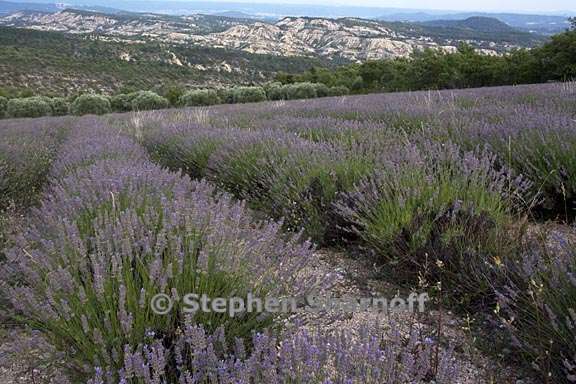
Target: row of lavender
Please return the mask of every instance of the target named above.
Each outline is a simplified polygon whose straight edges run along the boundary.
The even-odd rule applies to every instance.
[[[0,211],[14,205],[19,206],[29,205],[40,191],[58,147],[64,137],[69,121],[62,119],[50,120],[44,119],[35,122],[34,126],[30,126],[28,122],[22,121],[15,121],[4,123],[0,129]]]
[[[527,234],[525,216],[535,207],[554,211],[560,204],[568,218],[573,209],[576,142],[574,98],[576,91],[572,85],[552,85],[453,92],[366,96],[318,101],[235,106],[148,115],[145,124],[132,124],[154,159],[173,170],[180,169],[195,178],[205,178],[269,216],[283,219],[286,230],[302,230],[317,243],[359,244],[392,268],[394,279],[434,285],[439,291],[467,309],[500,309],[498,315],[528,362],[546,377],[552,375],[559,382],[576,380],[576,322],[575,259],[565,236],[535,240]]]
[[[130,139],[98,120],[78,120],[51,171],[50,182],[38,208],[33,209],[13,239],[13,246],[6,251],[7,259],[1,266],[1,291],[13,304],[15,318],[37,330],[64,355],[65,367],[73,382],[83,381],[89,376],[92,383],[347,383],[394,383],[417,382],[432,376],[440,383],[450,383],[456,372],[449,353],[438,358],[430,344],[421,344],[415,334],[406,339],[398,333],[387,334],[367,328],[356,335],[336,334],[309,334],[302,330],[278,330],[271,315],[247,313],[234,318],[209,314],[184,315],[177,295],[190,292],[213,297],[245,296],[249,293],[276,297],[302,295],[329,282],[329,278],[307,273],[306,268],[312,257],[312,246],[298,237],[281,233],[281,223],[254,221],[244,204],[216,191],[208,183],[165,170],[150,162],[144,149]],[[175,307],[168,315],[155,314],[147,303],[158,293],[168,294],[174,299]]]
[[[576,83],[557,84],[436,92],[419,92],[408,94],[371,95],[346,98],[317,100],[313,102],[278,103],[271,107],[249,106],[220,107],[210,120],[210,125],[217,127],[260,128],[276,128],[290,131],[313,140],[345,140],[377,130],[400,132],[406,134],[421,132],[426,136],[444,140],[448,138],[469,150],[479,145],[489,145],[492,151],[498,155],[499,161],[531,181],[535,192],[540,194],[540,200],[525,202],[537,213],[542,213],[549,217],[562,216],[572,218],[576,195],[576,164],[572,155],[576,149],[575,129],[576,105]]]
[[[483,261],[487,254],[507,253],[519,241],[510,238],[506,229],[515,218],[520,201],[530,195],[530,183],[507,169],[496,167],[496,157],[486,150],[478,149],[467,151],[448,141],[440,143],[418,135],[408,135],[382,123],[365,124],[341,122],[328,118],[298,121],[311,124],[270,129],[220,128],[188,123],[186,118],[178,117],[175,122],[152,122],[150,128],[144,129],[143,142],[155,160],[174,170],[182,170],[193,178],[206,178],[220,188],[249,203],[252,208],[276,219],[282,219],[285,229],[296,232],[300,230],[318,244],[341,244],[359,239],[384,261],[394,265],[396,278],[404,271],[413,280],[424,273],[427,279],[435,281],[448,271],[460,279],[445,281],[445,289],[454,284],[459,299],[474,300],[470,295],[484,297],[490,289]],[[465,267],[479,269],[473,278],[460,273]],[[464,292],[462,285],[467,281],[470,289]]]
[[[46,175],[65,135],[69,121],[62,119],[56,120],[39,120],[35,127],[29,127],[26,122],[18,121],[4,124],[0,129],[0,256],[6,237],[8,215],[16,214],[35,202],[46,179]]]
[[[36,201],[46,180],[46,176],[57,153],[59,147],[66,134],[69,121],[62,119],[49,121],[40,119],[35,127],[31,127],[24,122],[18,121],[3,124],[0,128],[0,261],[4,260],[4,249],[8,239],[8,234],[11,230],[10,217],[19,215],[28,207]],[[5,308],[8,304],[6,299],[0,294],[0,320],[5,321],[7,317]]]

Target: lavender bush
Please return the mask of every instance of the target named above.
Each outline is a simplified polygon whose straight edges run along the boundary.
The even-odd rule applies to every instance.
[[[414,331],[405,338],[395,327],[388,335],[365,326],[359,329],[357,335],[344,332],[311,332],[304,330],[288,332],[279,338],[268,332],[254,334],[250,349],[242,339],[228,344],[223,328],[211,334],[201,327],[191,324],[185,324],[176,342],[175,351],[169,351],[158,339],[125,351],[123,367],[117,373],[99,369],[90,384],[110,383],[109,377],[117,375],[123,383],[153,383],[170,382],[187,384],[198,383],[239,384],[259,383],[306,384],[310,383],[359,384],[374,384],[379,383],[398,384],[426,382],[430,380],[443,384],[457,382],[455,378],[458,368],[452,359],[452,351],[448,350],[435,357],[435,349],[431,344],[422,343],[419,336]],[[178,365],[174,372],[166,371],[167,363],[173,352]]]
[[[210,158],[208,162],[208,177],[223,189],[231,193],[238,198],[256,203],[266,194],[269,187],[269,180],[275,178],[271,175],[276,174],[277,168],[291,152],[295,148],[307,148],[311,151],[316,149],[315,145],[290,134],[284,132],[272,130],[265,130],[261,131],[247,132],[230,131],[225,145],[221,146]]]
[[[13,203],[19,206],[26,206],[33,202],[42,187],[51,164],[70,123],[68,119],[37,119],[32,127],[28,122],[21,120],[6,122],[0,128],[0,211]]]
[[[235,136],[233,132],[226,130],[205,128],[196,124],[192,124],[187,126],[169,126],[158,129],[151,129],[146,132],[143,139],[143,144],[150,154],[153,160],[175,171],[180,170],[187,174],[194,179],[199,179],[206,176],[209,158],[216,150],[229,140]]]
[[[86,127],[78,126],[54,166],[52,185],[43,197],[42,205],[32,213],[27,225],[14,240],[15,246],[7,252],[7,262],[2,265],[2,288],[16,309],[16,318],[43,332],[51,342],[67,354],[70,369],[77,375],[87,374],[93,365],[115,370],[121,368],[125,345],[137,345],[150,336],[168,348],[174,348],[178,330],[182,326],[181,303],[177,303],[173,312],[165,316],[156,315],[148,307],[148,301],[157,293],[175,295],[192,292],[217,297],[241,296],[251,292],[257,295],[300,295],[322,283],[323,276],[305,278],[298,272],[307,264],[312,252],[309,244],[280,233],[280,223],[254,223],[242,203],[235,203],[205,183],[196,183],[181,175],[164,170],[144,159],[136,144],[113,139],[114,132],[101,127],[96,132],[89,123]],[[242,338],[270,324],[271,317],[252,313],[234,318],[207,314],[197,315],[193,320],[211,332],[222,325],[231,338]]]
[[[335,231],[330,222],[331,206],[338,193],[351,189],[354,183],[373,169],[369,159],[325,143],[313,143],[281,131],[264,130],[251,133],[240,133],[235,131],[234,138],[214,152],[208,163],[208,178],[237,197],[248,201],[252,207],[277,219],[282,218],[286,229],[297,232],[302,228],[306,236],[318,243],[324,243],[334,239]]]
[[[505,286],[497,290],[500,318],[512,341],[512,344],[526,362],[540,374],[543,381],[552,383],[572,383],[576,381],[576,258],[574,251],[574,240],[564,234],[551,232],[536,238],[518,261],[510,262],[506,265],[507,282]]]
[[[543,198],[541,206],[555,214],[560,214],[562,218],[573,217],[574,202],[576,198],[576,186],[573,182],[576,178],[576,136],[575,132],[576,124],[572,117],[560,114],[551,114],[527,108],[507,108],[500,113],[503,117],[496,123],[487,123],[475,131],[478,141],[488,142],[500,156],[501,162],[508,165],[532,181],[535,191],[540,193]]]
[[[521,179],[510,180],[506,173],[495,171],[492,165],[495,158],[486,152],[464,153],[456,145],[425,142],[421,145],[411,144],[398,149],[395,154],[384,157],[382,170],[357,185],[354,191],[343,195],[337,205],[343,220],[381,260],[394,268],[396,279],[408,278],[413,283],[417,278],[434,282],[441,281],[443,290],[453,294],[464,304],[482,298],[493,283],[491,270],[497,258],[514,254],[518,243],[509,227],[512,221],[513,196],[527,187]]]
[[[267,188],[266,194],[261,198],[259,208],[273,217],[283,218],[287,229],[294,231],[304,228],[304,233],[320,244],[335,243],[341,243],[341,234],[336,224],[333,204],[339,194],[353,189],[354,184],[373,172],[375,166],[369,157],[362,156],[357,152],[346,151],[330,145],[319,145],[313,151],[308,148],[292,150],[283,162],[279,163],[275,157],[271,156],[265,161],[266,167],[275,170],[275,174],[268,175]]]
[[[45,183],[49,169],[67,132],[69,121],[65,119],[37,119],[33,127],[23,120],[5,121],[0,128],[0,262],[5,260],[5,248],[9,242],[9,233],[13,233],[15,229],[9,217],[21,215],[31,205],[36,203]],[[4,294],[0,291],[0,319],[5,320],[5,313],[10,307]]]

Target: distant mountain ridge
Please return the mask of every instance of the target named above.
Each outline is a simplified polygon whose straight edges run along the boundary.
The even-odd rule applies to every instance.
[[[0,1],[0,16],[9,14],[14,12],[23,11],[49,12],[56,12],[60,10],[55,4],[41,3],[21,3],[4,1]]]
[[[273,19],[277,20],[286,17],[299,17],[340,18],[347,17],[382,20],[384,21],[423,22],[435,20],[462,20],[472,17],[493,17],[515,28],[530,32],[549,35],[564,31],[569,25],[567,20],[569,16],[576,16],[576,10],[546,14],[506,13],[471,12],[377,7],[358,6],[303,4],[284,4],[214,1],[133,0],[65,0],[68,7],[79,9],[90,9],[100,11],[113,8],[127,12],[144,12],[177,15],[206,14],[241,13],[259,18]],[[24,6],[28,3],[54,4],[57,0],[22,0],[18,2]]]
[[[562,32],[568,28],[570,24],[568,20],[568,16],[546,15],[515,14],[509,13],[462,12],[446,13],[445,14],[422,12],[408,12],[404,13],[393,13],[384,15],[377,17],[378,20],[423,23],[428,23],[454,21],[460,21],[472,18],[491,18],[496,19],[516,29],[534,33],[544,34],[548,35]]]
[[[441,27],[470,29],[470,30],[486,32],[512,32],[516,30],[515,28],[495,18],[479,16],[475,16],[462,20],[436,20],[424,22],[422,24],[430,26]]]
[[[287,17],[274,23],[250,18],[237,18],[209,15],[174,16],[155,14],[122,12],[112,14],[70,9],[54,13],[26,11],[14,13],[0,18],[0,25],[46,31],[57,31],[75,34],[95,34],[100,39],[138,43],[151,41],[188,46],[192,45],[245,51],[252,53],[282,56],[297,56],[314,57],[333,60],[360,61],[408,56],[416,50],[431,48],[450,52],[455,51],[463,40],[485,54],[498,54],[514,48],[535,46],[543,41],[541,37],[509,28],[495,19],[477,18],[458,23],[445,22],[441,25],[393,23],[354,18],[333,19],[305,17]]]

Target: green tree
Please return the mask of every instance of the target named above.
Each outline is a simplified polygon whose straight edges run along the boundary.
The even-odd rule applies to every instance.
[[[37,96],[35,97],[20,98],[10,99],[7,104],[7,113],[8,117],[18,118],[47,116],[52,114],[52,108],[46,98]]]
[[[207,106],[221,103],[216,90],[206,89],[202,89],[200,90],[193,90],[188,92],[181,96],[179,101],[179,105],[186,106]]]
[[[0,118],[1,118],[5,117],[7,109],[8,101],[8,100],[6,97],[2,96],[0,96]]]
[[[511,85],[520,84],[537,83],[543,80],[542,74],[543,70],[541,67],[539,59],[531,51],[524,49],[519,49],[513,51],[502,59],[504,63],[501,70],[502,75],[505,79],[502,83]]]
[[[266,101],[267,99],[265,90],[261,87],[239,87],[232,90],[233,103],[246,103]]]
[[[80,96],[72,103],[71,110],[73,114],[78,115],[82,115],[91,114],[100,115],[112,112],[110,102],[108,98],[104,96],[95,94],[85,94]]]
[[[543,80],[564,80],[576,78],[576,28],[572,30],[553,36],[550,42],[546,44],[535,52],[536,57],[539,59],[543,76]]]
[[[180,99],[186,92],[185,88],[182,86],[177,84],[173,84],[168,86],[163,90],[162,95],[169,101],[172,106],[177,106],[180,100]]]
[[[151,91],[139,91],[132,100],[132,110],[137,111],[151,110],[162,109],[168,108],[170,104],[167,99]]]
[[[363,81],[364,88],[375,90],[381,88],[381,81],[384,74],[386,70],[388,65],[385,61],[367,61],[360,67],[359,74]]]

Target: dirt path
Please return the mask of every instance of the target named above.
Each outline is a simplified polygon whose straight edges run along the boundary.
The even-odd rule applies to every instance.
[[[461,369],[455,380],[457,384],[496,383],[528,384],[532,382],[510,367],[503,366],[493,357],[489,357],[474,347],[475,343],[466,320],[458,317],[448,311],[429,310],[422,313],[397,312],[388,314],[372,312],[355,312],[335,319],[324,315],[308,315],[303,318],[308,327],[320,327],[324,329],[357,330],[364,324],[377,324],[381,327],[390,328],[391,322],[408,334],[409,329],[417,329],[423,339],[430,338],[438,341],[439,320],[441,318],[440,345],[451,345],[454,349],[454,357]],[[330,250],[323,250],[316,253],[317,259],[313,262],[315,273],[334,273],[337,277],[333,287],[319,294],[332,295],[336,297],[378,297],[393,298],[397,293],[401,298],[408,294],[395,285],[382,280],[381,273],[375,265],[366,260],[354,259],[342,252]]]

